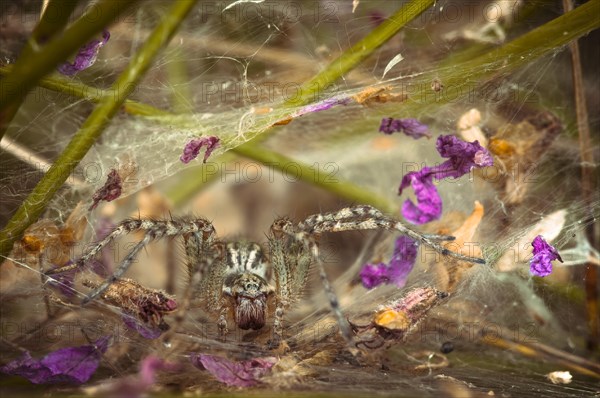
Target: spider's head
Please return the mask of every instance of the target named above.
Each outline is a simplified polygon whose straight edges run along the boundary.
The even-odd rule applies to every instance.
[[[261,276],[248,272],[237,275],[226,282],[223,288],[223,292],[233,300],[235,322],[242,330],[252,329],[257,330],[262,328],[266,322],[267,310],[267,299],[274,293],[274,289]]]

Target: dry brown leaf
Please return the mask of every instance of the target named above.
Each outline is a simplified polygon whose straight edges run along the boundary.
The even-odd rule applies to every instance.
[[[389,102],[401,102],[407,99],[407,95],[403,93],[396,93],[388,92],[392,89],[389,85],[384,87],[368,87],[352,97],[356,102],[365,106],[370,106],[374,104],[384,103]]]
[[[528,184],[531,174],[539,160],[562,130],[562,126],[559,119],[549,112],[541,112],[515,125],[509,124],[499,129],[490,140],[488,149],[494,154],[498,165],[503,169],[504,178],[497,179],[504,191],[502,201],[509,205],[520,204],[524,199],[530,184]]]

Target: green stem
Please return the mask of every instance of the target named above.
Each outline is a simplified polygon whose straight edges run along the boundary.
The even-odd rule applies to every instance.
[[[203,165],[183,169],[177,176],[177,181],[173,184],[165,188],[165,196],[170,202],[174,208],[176,208],[183,205],[203,188],[214,181],[222,175],[218,167],[219,164],[224,164],[234,160],[236,156],[230,153],[224,153],[215,160]],[[217,164],[216,168],[211,167],[215,164]]]
[[[288,178],[300,180],[321,187],[350,201],[362,204],[369,204],[374,206],[385,212],[392,213],[398,211],[398,205],[365,189],[348,181],[339,180],[335,175],[336,169],[333,167],[323,167],[318,164],[311,166],[285,156],[276,152],[252,144],[246,143],[231,150],[240,155],[259,162],[265,165],[281,172]]]
[[[443,70],[435,69],[420,76],[410,83],[423,88],[419,93],[428,93],[420,97],[415,95],[409,98],[415,102],[414,106],[422,111],[423,104],[439,107],[444,104],[455,101],[459,97],[463,97],[472,93],[474,88],[482,88],[481,81],[505,76],[516,69],[550,53],[589,32],[600,27],[600,0],[591,0],[575,9],[541,26],[498,48],[479,56],[461,63],[448,66]],[[434,77],[439,77],[446,88],[450,88],[453,92],[445,89],[446,93],[439,96],[431,90],[427,90]]]
[[[195,1],[183,1],[174,3],[169,11],[119,77],[112,87],[115,96],[106,96],[101,98],[98,105],[83,124],[68,145],[17,211],[0,234],[0,255],[3,259],[8,255],[16,239],[20,238],[23,233],[41,214],[53,196],[63,184],[72,170],[86,154],[128,96],[150,66],[153,59],[168,42],[175,33],[180,24],[195,4]]]
[[[330,175],[332,170],[321,167],[317,168],[268,150],[253,144],[245,144],[231,149],[232,152],[280,171],[293,178],[317,185],[350,201],[366,204],[370,204],[390,213],[398,210],[397,206],[383,197],[379,197],[354,184],[347,181],[342,181]],[[40,86],[56,91],[86,99],[92,102],[96,102],[105,97],[109,96],[110,90],[103,90],[70,81],[62,78],[53,77],[40,80]],[[190,173],[190,178],[182,177],[184,182],[167,191],[167,197],[174,202],[181,203],[207,183],[214,174],[203,167],[199,174],[196,172]],[[158,122],[166,121],[170,124],[179,116],[150,106],[127,99],[125,106],[128,112],[132,114],[147,116],[167,116],[167,118],[157,118]],[[225,153],[219,158],[219,162],[226,162],[234,159]],[[0,67],[0,75],[7,72],[8,67]]]
[[[347,50],[339,57],[328,65],[326,69],[301,86],[299,91],[299,95],[285,102],[287,106],[299,106],[310,102],[317,101],[320,94],[346,73],[355,67],[361,62],[392,37],[403,27],[433,4],[434,0],[413,0],[402,7],[386,21],[377,27],[361,40]]]
[[[49,73],[68,57],[80,48],[112,22],[125,10],[137,0],[124,0],[120,1],[108,0],[100,0],[92,7],[90,12],[85,14],[65,30],[61,35],[42,47],[37,51],[28,51],[17,60],[11,73],[0,82],[0,138],[16,112],[20,104],[28,93],[42,77]],[[29,58],[35,55],[35,63]],[[44,32],[49,31],[49,28],[44,28]],[[48,18],[55,18],[51,14]],[[32,39],[29,43],[33,43]]]
[[[27,42],[26,42],[16,63],[17,66],[33,63],[35,63],[36,52],[36,48],[49,40],[64,28],[77,4],[78,0],[65,0],[61,1],[55,0],[50,0],[38,23],[32,32]],[[0,140],[16,114],[25,97],[15,99],[12,103],[10,103],[7,107],[0,115],[3,115],[0,119]]]

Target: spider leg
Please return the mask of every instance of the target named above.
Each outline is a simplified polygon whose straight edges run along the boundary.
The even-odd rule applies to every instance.
[[[210,255],[214,242],[215,233],[214,229],[205,233],[195,232],[186,237],[185,242],[185,249],[187,258],[188,278],[188,283],[183,294],[183,298],[176,313],[174,324],[170,329],[163,337],[163,341],[168,343],[184,321],[192,300],[194,289],[205,277],[206,272],[214,261],[214,257]]]
[[[320,257],[319,248],[313,236],[303,231],[294,234],[295,239],[302,241],[311,254],[313,259],[315,259],[318,269],[320,278],[323,285],[332,310],[336,318],[337,318],[341,334],[348,343],[349,347],[353,347],[353,339],[350,327],[340,308],[337,296],[329,281],[324,265]]]
[[[460,260],[481,264],[485,264],[485,260],[481,258],[466,256],[452,251],[440,245],[437,241],[447,240],[451,240],[450,237],[443,235],[422,234],[407,227],[403,223],[385,215],[378,210],[370,206],[362,205],[339,210],[339,212],[327,213],[323,215],[314,215],[307,218],[307,220],[299,224],[301,230],[311,233],[318,234],[324,232],[334,232],[360,230],[382,229],[395,230],[425,245],[430,247],[441,254],[456,258]]]
[[[285,304],[281,301],[277,303],[277,304],[274,316],[273,329],[273,340],[270,345],[274,348],[278,347],[283,340],[283,320]]]
[[[286,218],[280,218],[275,221],[271,227],[271,232],[272,236],[269,238],[270,258],[276,284],[277,300],[273,324],[273,338],[269,345],[271,349],[279,347],[284,340],[283,335],[283,326],[285,310],[295,301],[299,298],[302,289],[306,282],[311,263],[311,256],[306,250],[302,241],[295,239],[294,234],[294,227],[291,221]]]
[[[65,272],[82,267],[101,250],[113,240],[122,235],[139,231],[143,231],[153,239],[158,239],[164,236],[175,236],[198,231],[207,232],[213,227],[207,220],[199,219],[190,222],[175,220],[166,221],[158,220],[129,219],[123,221],[118,225],[103,239],[98,242],[81,257],[76,261],[68,265],[47,271],[45,275],[50,275]]]
[[[333,312],[338,321],[341,334],[352,348],[353,342],[350,326],[341,311],[336,294],[330,283],[320,256],[318,245],[310,232],[297,230],[288,219],[280,219],[275,221],[271,228],[272,233],[275,238],[271,242],[271,257],[278,284],[278,292],[282,301],[278,306],[281,310],[280,315],[275,317],[280,329],[283,315],[283,308],[288,298],[295,292],[291,289],[297,290],[303,286],[310,266],[310,261],[303,261],[302,256],[290,259],[291,248],[281,243],[284,235],[303,246],[305,250],[300,253],[310,253],[309,259],[313,259],[317,264],[319,275]],[[297,263],[295,269],[291,269],[291,263]],[[276,339],[278,330],[274,328]],[[306,221],[299,225],[307,225]],[[316,223],[322,220],[318,219]]]
[[[225,341],[228,333],[227,320],[227,311],[228,311],[227,307],[223,307],[220,312],[220,314],[219,319],[217,324],[219,333],[219,338],[223,341]]]
[[[94,299],[106,291],[112,283],[113,283],[122,276],[133,262],[138,253],[152,240],[152,236],[146,235],[141,241],[137,243],[120,264],[113,274],[84,298],[82,305],[86,304],[90,301]]]
[[[138,230],[145,230],[146,234],[142,240],[136,244],[119,265],[113,274],[103,282],[100,286],[95,289],[83,300],[82,305],[86,304],[100,295],[117,279],[121,277],[128,269],[133,262],[138,253],[150,242],[155,239],[159,239],[165,236],[172,236],[183,235],[195,232],[203,236],[207,236],[214,233],[214,229],[211,223],[203,219],[197,219],[189,222],[178,221],[138,220],[126,220],[120,224],[104,239],[97,244],[74,264],[56,269],[51,273],[63,272],[80,267],[97,253],[114,238],[126,232],[132,232]]]
[[[321,214],[315,214],[306,218],[303,222],[299,223],[299,228],[308,232],[314,232],[314,229],[320,224],[331,222],[356,220],[357,219],[376,219],[387,218],[380,210],[368,205],[355,205],[357,206],[347,207],[338,211]],[[434,234],[422,234],[422,236],[435,241],[448,241],[455,240],[455,236]]]

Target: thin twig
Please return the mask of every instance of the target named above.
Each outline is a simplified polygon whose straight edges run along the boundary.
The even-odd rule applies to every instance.
[[[571,56],[576,109],[577,127],[579,134],[579,141],[581,161],[581,180],[583,200],[589,211],[588,218],[594,220],[591,210],[594,187],[593,168],[595,163],[589,127],[588,117],[579,47],[577,40],[573,40],[569,45]],[[587,318],[589,333],[587,344],[590,351],[596,350],[600,341],[600,323],[598,314],[600,310],[598,291],[598,280],[597,267],[591,263],[587,263],[585,282],[586,294]],[[596,241],[595,223],[591,222],[587,229],[588,238],[593,245]],[[569,12],[573,10],[573,4],[571,0],[563,0],[564,11]]]
[[[45,173],[50,169],[51,165],[48,161],[25,147],[16,142],[9,137],[4,137],[0,142],[0,148],[36,170]],[[72,176],[71,178],[67,179],[66,184],[75,187],[83,187],[85,182],[76,176]]]

